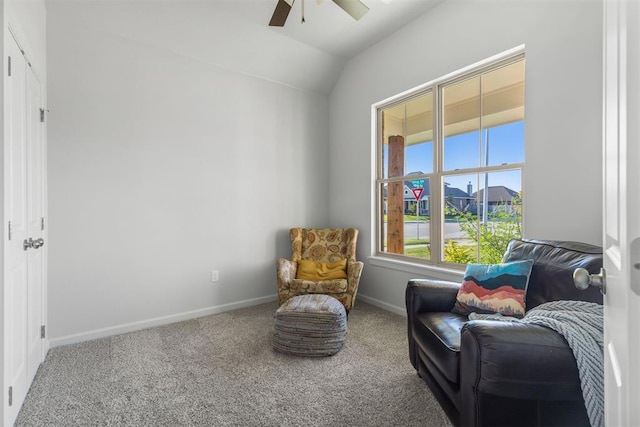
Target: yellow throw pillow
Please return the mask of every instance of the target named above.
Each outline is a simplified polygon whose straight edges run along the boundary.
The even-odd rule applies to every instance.
[[[296,279],[316,281],[326,280],[343,279],[347,279],[346,270],[346,264],[347,260],[343,258],[343,260],[335,262],[326,263],[307,260],[299,260],[298,265]]]

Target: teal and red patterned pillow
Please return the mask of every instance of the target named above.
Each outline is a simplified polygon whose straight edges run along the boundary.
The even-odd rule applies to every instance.
[[[523,317],[525,313],[525,299],[529,278],[533,264],[532,259],[501,264],[486,265],[482,264],[467,264],[461,288],[458,292],[455,305],[453,311],[462,314],[467,315],[471,313],[500,314],[508,316]]]

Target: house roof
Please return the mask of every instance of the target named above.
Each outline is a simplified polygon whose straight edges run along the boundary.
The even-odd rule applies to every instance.
[[[515,191],[504,186],[489,186],[488,199],[488,203],[494,203],[510,201],[515,197],[519,197],[519,193]],[[477,192],[474,192],[472,196],[475,199],[477,196],[481,201],[484,196],[484,190],[482,189]]]
[[[445,185],[445,189],[444,193],[445,197],[451,196],[455,198],[471,198],[471,196],[466,192],[456,187],[451,187],[447,185]]]

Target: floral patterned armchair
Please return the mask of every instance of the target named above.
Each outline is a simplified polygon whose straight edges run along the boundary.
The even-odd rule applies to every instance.
[[[277,265],[278,302],[281,306],[285,301],[294,296],[308,294],[324,294],[334,297],[343,304],[348,313],[353,307],[363,266],[362,262],[356,261],[356,246],[358,234],[358,229],[352,228],[327,228],[321,229],[299,228],[291,228],[290,233],[292,248],[292,260],[278,258]],[[335,262],[346,259],[346,279],[335,279],[318,281],[297,279],[298,260],[308,260],[325,263]]]

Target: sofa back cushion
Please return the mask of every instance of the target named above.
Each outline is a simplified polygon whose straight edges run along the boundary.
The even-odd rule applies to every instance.
[[[579,300],[603,304],[603,298],[598,288],[590,287],[583,291],[576,288],[573,281],[573,271],[577,268],[584,268],[592,274],[598,274],[603,264],[602,248],[589,244],[565,241],[558,241],[515,239],[508,244],[507,250],[503,258],[503,263],[521,260],[534,260],[529,282],[526,298],[526,309],[528,310],[548,301],[565,300]]]

